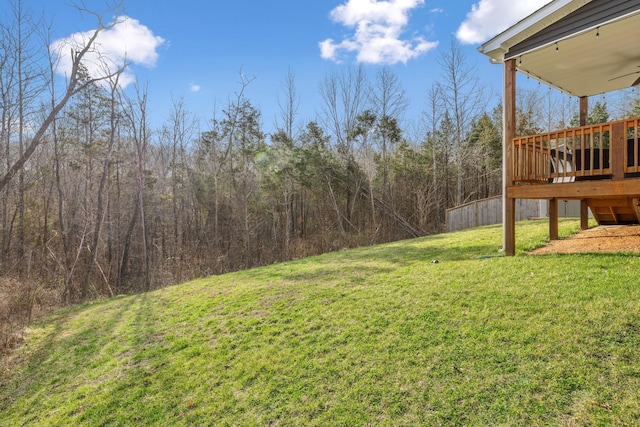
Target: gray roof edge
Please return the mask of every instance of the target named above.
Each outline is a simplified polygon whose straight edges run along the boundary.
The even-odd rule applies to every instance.
[[[479,52],[490,57],[492,62],[499,63],[503,61],[505,55],[509,48],[531,35],[549,25],[545,20],[550,19],[555,22],[579,8],[590,2],[592,0],[554,0],[530,15],[483,44],[478,49]]]
[[[532,51],[534,51],[575,36],[592,31],[595,29],[626,18],[639,14],[640,10],[629,12],[622,14],[616,16],[612,18],[605,21],[598,22],[588,26],[586,26],[579,31],[562,37],[552,41],[542,44],[538,46],[531,47],[530,49],[520,52],[516,52],[512,53],[505,51],[504,56],[505,60],[513,58],[524,55]],[[514,46],[510,46],[511,51]]]

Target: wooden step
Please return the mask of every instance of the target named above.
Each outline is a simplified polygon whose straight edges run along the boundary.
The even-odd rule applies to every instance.
[[[640,210],[638,206],[639,200],[635,198],[616,198],[614,199],[588,199],[588,205],[592,213],[598,224],[603,225],[628,224],[635,224],[640,223]]]

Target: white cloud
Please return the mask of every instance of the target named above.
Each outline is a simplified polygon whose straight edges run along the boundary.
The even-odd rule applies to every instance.
[[[550,0],[529,0],[525,1],[513,0],[482,0],[473,5],[465,20],[458,29],[456,35],[461,42],[469,44],[481,43],[500,33],[512,25],[518,22],[548,3],[550,3]]]
[[[100,32],[92,49],[88,51],[84,58],[83,63],[92,77],[97,78],[121,68],[126,61],[130,65],[136,64],[149,68],[154,67],[158,58],[157,49],[166,41],[162,38],[154,35],[150,29],[135,19],[125,16],[121,16],[113,27]],[[52,44],[52,50],[58,54],[59,61],[57,70],[57,74],[68,75],[71,69],[71,48],[78,50],[85,45],[93,34],[93,30],[73,34],[66,38],[56,40]],[[120,77],[119,84],[124,88],[135,80],[135,75],[128,67]]]
[[[201,90],[201,86],[197,84],[192,83],[191,85],[190,83],[190,88],[189,88],[192,93],[196,93],[200,91]]]
[[[366,0],[348,0],[345,4],[340,5],[331,11],[330,16],[333,21],[355,30],[354,34],[339,42],[332,39],[327,39],[319,43],[322,58],[339,62],[341,53],[356,52],[358,62],[374,64],[392,64],[400,62],[404,63],[425,53],[437,46],[437,42],[426,41],[422,36],[415,36],[411,39],[402,39],[402,32],[408,24],[411,10],[423,5],[425,0],[390,0],[386,1]]]

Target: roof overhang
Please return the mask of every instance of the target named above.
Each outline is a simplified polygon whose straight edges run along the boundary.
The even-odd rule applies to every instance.
[[[501,63],[509,59],[515,59],[517,70],[546,84],[576,96],[589,96],[630,87],[640,83],[640,0],[555,0],[482,45],[478,50],[489,57],[493,63]]]

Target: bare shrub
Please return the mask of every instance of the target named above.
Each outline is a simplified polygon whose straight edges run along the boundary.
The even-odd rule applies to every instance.
[[[30,280],[23,281],[12,278],[0,278],[0,354],[7,352],[24,340],[24,331],[34,316],[45,308],[57,305],[60,301],[59,293],[54,289],[47,289]]]

